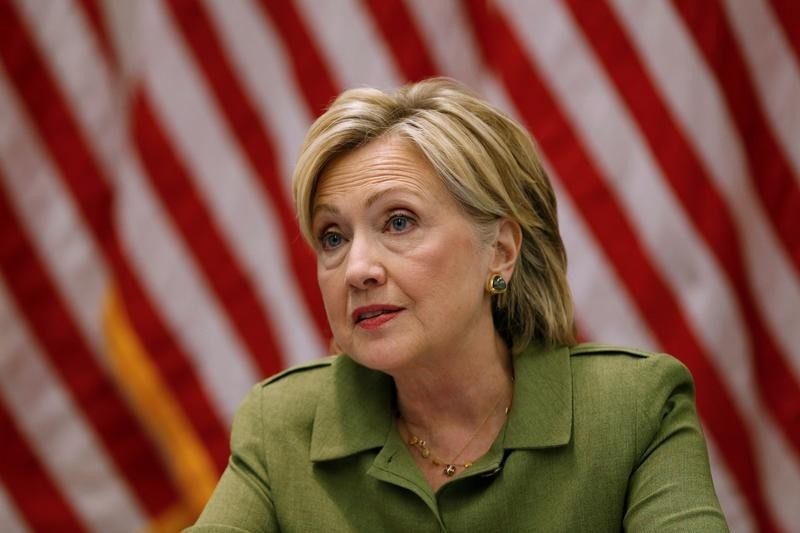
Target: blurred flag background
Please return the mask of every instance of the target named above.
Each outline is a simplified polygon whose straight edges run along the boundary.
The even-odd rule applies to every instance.
[[[791,0],[670,1],[302,0],[0,0],[0,527],[1,531],[177,531],[196,517],[227,461],[229,424],[238,403],[256,381],[285,367],[324,355],[329,338],[311,254],[300,239],[290,199],[290,174],[306,128],[336,94],[347,87],[366,85],[389,88],[437,74],[460,79],[525,124],[536,137],[556,188],[582,338],[669,351],[687,364],[696,378],[698,404],[710,446],[715,482],[733,531],[800,531],[800,4]]]

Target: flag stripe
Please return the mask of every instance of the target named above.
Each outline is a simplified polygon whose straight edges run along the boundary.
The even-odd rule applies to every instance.
[[[328,333],[320,294],[316,282],[316,274],[310,249],[303,245],[292,210],[284,199],[288,194],[282,187],[272,147],[264,130],[251,120],[242,121],[240,117],[253,116],[255,107],[233,74],[229,60],[222,51],[218,41],[209,37],[213,32],[204,12],[186,11],[186,6],[192,7],[197,4],[173,5],[173,14],[179,21],[194,53],[195,60],[205,73],[205,83],[209,84],[217,97],[215,102],[208,101],[206,105],[212,110],[218,107],[224,111],[230,127],[262,184],[266,184],[267,192],[266,205],[277,208],[279,224],[283,227],[276,236],[286,235],[283,248],[290,251],[290,264],[286,268],[276,265],[275,273],[286,272],[281,278],[271,277],[265,280],[274,286],[263,291],[278,323],[287,318],[286,312],[292,304],[290,299],[272,297],[285,291],[286,281],[298,276],[298,285],[305,294],[306,308],[315,310],[317,333],[310,336],[328,337]],[[320,352],[303,338],[299,320],[303,312],[303,305],[292,312],[294,319],[280,330],[285,333],[282,353],[291,355],[295,349],[304,354]],[[259,275],[265,259],[259,257],[262,249],[246,242],[239,250],[239,254],[247,263],[256,279],[265,279]],[[235,244],[239,243],[238,236],[266,225],[257,208],[246,212],[251,213],[251,226],[238,230],[232,226],[227,235]],[[203,129],[210,139],[216,137],[227,143],[224,131],[216,132],[225,126],[214,121],[215,114],[208,113],[209,127]],[[205,176],[205,170],[214,166],[201,163],[204,154],[199,152],[189,158],[202,170],[195,169],[194,176]],[[214,179],[199,180],[208,188],[206,195],[210,198],[220,197],[225,191],[209,192],[218,187]],[[177,127],[179,113],[172,113],[179,107],[174,104],[160,110],[161,114],[172,115]],[[228,220],[234,224],[247,219],[240,213],[229,213]],[[252,195],[241,196],[241,202],[252,202]],[[241,186],[246,187],[247,179],[245,167]],[[196,143],[187,145],[184,151],[192,151]],[[239,163],[236,153],[232,153],[232,163]],[[275,231],[267,231],[265,235],[275,236]],[[176,134],[177,138],[185,138],[185,134]],[[278,359],[277,349],[272,359]]]
[[[770,3],[783,30],[789,42],[793,49],[795,59],[800,56],[800,4],[793,0],[770,0]]]
[[[277,372],[281,366],[274,334],[263,308],[256,298],[254,289],[249,279],[242,270],[228,247],[183,164],[179,159],[168,136],[164,132],[144,93],[135,98],[133,103],[134,115],[133,134],[137,148],[150,178],[149,183],[158,194],[165,209],[191,249],[208,282],[219,299],[261,370],[267,375]]]
[[[229,452],[228,433],[228,425],[222,422],[216,415],[217,411],[212,405],[199,379],[189,363],[187,357],[164,325],[164,321],[142,289],[126,260],[123,251],[116,244],[112,252],[116,268],[117,280],[130,320],[161,375],[180,404],[186,417],[190,420],[194,428],[207,447],[220,474],[227,464]]]
[[[12,502],[11,498],[0,477],[0,521],[4,526],[8,533],[30,533],[29,527],[20,515],[20,512]]]
[[[110,354],[118,373],[127,377],[132,400],[170,457],[176,480],[186,500],[182,507],[189,507],[188,514],[195,515],[199,513],[212,492],[217,480],[217,471],[207,451],[179,407],[173,396],[165,386],[150,358],[144,351],[140,341],[131,327],[116,288],[111,288],[106,302],[104,316],[104,325],[108,333]]]
[[[729,471],[723,466],[724,462],[713,438],[707,435],[706,441],[712,468],[714,486],[724,514],[730,526],[730,531],[753,533],[760,531],[755,518],[751,514],[745,499],[735,481],[730,475]]]
[[[337,93],[336,89],[339,85],[333,78],[326,64],[322,61],[315,42],[311,39],[308,29],[300,17],[292,1],[280,2],[275,2],[268,0],[260,0],[261,9],[274,21],[274,26],[280,35],[285,44],[285,48],[292,59],[291,63],[295,76],[300,82],[297,87],[309,104],[312,116],[317,116],[327,107],[331,100]]]
[[[178,400],[186,405],[186,415],[196,421],[198,432],[203,425],[210,431],[219,421],[226,422],[231,419],[244,394],[249,390],[258,371],[254,361],[229,321],[181,238],[161,206],[155,192],[150,189],[140,167],[132,158],[127,165],[121,166],[119,177],[124,186],[119,189],[118,215],[120,240],[128,256],[130,267],[136,271],[154,309],[160,313],[159,318],[173,335],[177,346],[163,346],[159,343],[147,344],[147,351],[166,349],[165,353],[153,356],[164,380],[169,379],[175,394],[185,394],[186,398]],[[171,354],[175,347],[188,359],[184,361],[174,359]],[[224,427],[217,436],[223,445],[219,451],[226,452]],[[203,412],[192,412],[200,408],[212,409],[208,420]],[[126,305],[129,309],[137,302],[126,300]],[[195,404],[196,399],[209,404]]]
[[[322,310],[322,298],[316,286],[316,272],[308,267],[312,262],[309,250],[302,246],[290,246],[301,238],[291,206],[284,199],[288,197],[288,192],[283,190],[269,136],[259,124],[251,119],[257,112],[234,74],[208,19],[208,15],[197,2],[177,0],[171,0],[169,4],[195,56],[197,63],[203,70],[207,82],[214,91],[217,101],[255,171],[265,192],[264,201],[275,208],[278,213],[292,266],[308,308],[314,311],[312,315],[320,332],[324,334],[328,331],[327,321]]]
[[[401,84],[403,80],[394,67],[394,63],[390,61],[386,43],[381,39],[368,13],[364,12],[358,0],[339,0],[335,2],[317,2],[313,0],[295,0],[299,14],[309,28],[310,33],[330,70],[341,83],[343,87],[369,86],[382,88],[395,87]],[[346,27],[348,31],[342,32],[338,28]],[[358,61],[351,61],[353,57],[358,57]]]
[[[158,512],[174,501],[176,494],[167,474],[158,460],[159,455],[145,434],[138,421],[130,412],[114,385],[97,365],[96,360],[74,323],[62,300],[14,214],[4,187],[0,190],[0,267],[18,307],[43,345],[50,361],[56,369],[104,443],[116,465],[130,482],[139,499],[149,511]]]
[[[402,72],[406,80],[413,81],[420,80],[437,74],[437,70],[423,43],[415,23],[402,0],[362,0],[369,10],[376,25],[390,49],[398,71]]]
[[[281,182],[285,191],[291,191],[291,178],[300,148],[316,111],[308,112],[304,102],[304,94],[291,71],[293,67],[289,50],[283,45],[278,25],[282,27],[288,22],[274,22],[271,16],[255,2],[239,2],[225,6],[212,0],[206,0],[205,5],[228,54],[245,89],[257,106],[257,117],[264,125],[275,145]],[[320,86],[324,87],[330,82],[328,70],[322,72]],[[308,86],[317,84],[313,77],[308,77]],[[319,68],[327,69],[327,65],[321,64]],[[301,69],[305,73],[311,69]]]
[[[61,493],[86,526],[93,530],[108,531],[114,523],[125,523],[134,528],[143,524],[146,512],[137,501],[130,485],[119,473],[79,404],[74,399],[44,352],[39,341],[15,303],[4,280],[0,276],[0,324],[4,329],[3,369],[0,373],[0,390],[6,406],[26,440],[31,450],[45,467]]]
[[[255,285],[257,295],[267,308],[281,310],[270,315],[277,335],[281,355],[289,357],[311,357],[322,353],[322,344],[298,289],[286,254],[280,253],[287,244],[283,239],[280,224],[258,188],[257,180],[229,129],[202,77],[170,24],[169,14],[161,10],[153,18],[150,53],[154,55],[144,76],[155,112],[163,119],[162,124],[191,175],[219,229]],[[238,386],[260,374],[257,370],[250,372],[248,377],[240,372],[246,361],[238,359],[240,354],[249,359],[244,349],[212,350],[199,343],[200,335],[190,333],[185,340],[202,361],[203,377],[214,390],[214,397],[226,400],[220,404],[231,408],[230,415],[248,388]],[[172,225],[168,223],[161,230],[151,225],[147,233],[135,227],[128,228],[137,252],[141,253],[140,266],[160,288],[155,290],[184,294],[186,288],[172,287],[168,278],[150,264],[148,249],[164,259],[175,258],[169,264],[182,264],[185,275],[192,271],[190,253],[181,258],[181,242],[170,247],[163,235]],[[190,309],[170,299],[160,302],[170,310],[170,320],[192,320]],[[135,217],[159,216],[160,210],[140,206]],[[218,374],[214,368],[228,364],[228,376]],[[232,378],[236,374],[237,387],[225,386],[225,381]],[[218,335],[204,332],[208,342],[219,340]],[[200,308],[213,308],[217,315],[216,304],[211,303]],[[134,195],[142,197],[143,189]]]
[[[478,50],[461,5],[454,2],[430,2],[426,0],[405,0],[410,14],[419,30],[420,38],[425,42],[421,45],[431,55],[431,62],[443,74],[460,80],[468,86],[480,91],[490,77],[486,76],[485,67],[481,62]],[[485,97],[490,98],[490,93],[484,92]]]
[[[547,172],[553,182],[558,198],[558,209],[562,236],[569,257],[581,257],[581,261],[571,261],[568,273],[570,286],[575,293],[576,321],[583,337],[589,339],[602,339],[606,342],[626,342],[651,349],[657,349],[658,343],[648,325],[637,311],[635,303],[624,289],[624,284],[614,269],[604,259],[602,250],[592,235],[591,230],[582,219],[570,196],[565,192],[555,171],[548,165]]]
[[[99,48],[101,49],[106,61],[110,66],[115,64],[116,55],[110,37],[103,11],[102,0],[77,0],[79,9],[81,9],[88,19],[99,44]]]
[[[786,252],[793,262],[796,272],[800,274],[800,232],[795,231],[800,225],[800,187],[776,141],[772,130],[767,124],[746,69],[739,46],[718,3],[714,1],[696,3],[674,0],[675,5],[703,54],[709,67],[716,76],[746,149],[750,178],[777,234],[786,248]]]
[[[38,531],[68,530],[78,532],[87,530],[62,495],[45,468],[31,450],[24,437],[17,427],[12,416],[6,409],[4,403],[0,397],[0,426],[3,430],[0,458],[0,480],[9,489],[8,493],[16,507],[24,517],[29,526]]]
[[[332,100],[339,93],[341,85],[334,81],[334,76],[322,59],[316,44],[311,38],[308,29],[291,2],[273,2],[267,0],[260,2],[271,19],[278,32],[291,61],[291,70],[298,88],[311,87],[317,87],[313,93],[306,89],[300,91],[303,96],[306,106],[312,117],[317,116]]]
[[[227,463],[228,447],[226,427],[215,417],[201,385],[190,368],[186,357],[177,347],[152,304],[147,300],[115,239],[111,215],[112,197],[111,192],[96,163],[90,154],[83,137],[68,111],[68,107],[16,14],[8,3],[0,3],[0,54],[8,70],[16,75],[11,78],[50,153],[60,168],[62,177],[79,206],[82,214],[96,239],[107,254],[117,276],[133,321],[166,379],[180,397],[181,404],[211,450],[218,468],[222,469]],[[138,328],[146,328],[143,335]]]
[[[759,347],[759,354],[753,360],[758,385],[768,405],[797,451],[800,451],[800,425],[792,423],[797,415],[797,406],[791,399],[800,397],[800,389],[756,310],[744,270],[742,256],[732,218],[727,207],[711,184],[710,179],[679,128],[675,125],[626,38],[618,22],[605,3],[596,1],[590,6],[577,6],[575,0],[569,0],[568,5],[603,63],[606,72],[633,113],[665,175],[680,199],[697,230],[704,238],[726,272],[738,299],[751,339],[751,344]],[[714,213],[714,217],[704,216],[709,210]]]
[[[800,125],[800,117],[796,113],[786,112],[796,95],[800,93],[800,65],[795,58],[778,21],[764,0],[757,2],[727,2],[721,5],[734,36],[741,47],[741,53],[747,67],[748,74],[767,124],[771,128],[779,147],[796,179],[800,182],[800,145],[796,141],[796,132]],[[780,64],[781,68],[777,69],[773,66]]]
[[[757,306],[773,337],[778,341],[784,357],[794,369],[794,376],[800,376],[800,359],[794,348],[800,341],[800,332],[794,326],[793,316],[800,298],[800,284],[794,274],[794,268],[773,231],[750,183],[744,152],[731,117],[717,86],[680,18],[668,3],[652,4],[658,8],[647,15],[643,10],[644,4],[616,0],[615,6],[626,25],[629,35],[636,39],[638,47],[669,104],[670,110],[702,158],[705,167],[736,221],[749,279]],[[691,80],[693,91],[686,91],[685,79]]]
[[[83,137],[69,115],[69,109],[42,61],[27,31],[9,2],[0,2],[0,54],[17,92],[25,104],[26,109],[37,125],[39,133],[61,168],[75,169],[77,155],[86,152]],[[85,214],[94,233],[102,244],[110,231],[110,191],[105,185],[96,166],[88,159],[88,164],[77,173],[65,172],[65,176],[76,188],[80,196],[90,199]],[[87,177],[79,180],[71,177],[76,175]]]
[[[207,83],[214,92],[218,106],[224,111],[228,123],[248,158],[268,199],[268,203],[276,210],[289,253],[293,273],[301,290],[307,308],[313,311],[312,316],[321,335],[327,335],[328,328],[322,305],[321,295],[316,285],[316,272],[308,266],[313,264],[311,251],[303,246],[290,245],[298,242],[301,238],[292,208],[287,200],[289,195],[281,186],[273,148],[267,132],[251,117],[256,116],[255,107],[237,79],[205,12],[199,3],[189,0],[170,0],[168,4],[194,55],[198,66],[202,68]]]
[[[0,124],[0,163],[5,171],[0,173],[7,178],[6,186],[22,224],[30,232],[31,240],[69,306],[70,311],[94,353],[101,354],[103,341],[102,330],[97,322],[98,308],[108,276],[100,252],[91,236],[86,230],[69,194],[61,184],[39,145],[30,125],[19,112],[20,108],[6,77],[0,68],[0,115],[4,119]]]
[[[5,119],[0,125],[0,161],[7,173],[0,171],[0,182],[4,183],[20,219],[20,225],[27,228],[36,252],[49,267],[54,284],[72,313],[101,368],[105,369],[108,362],[104,353],[104,338],[94,325],[99,323],[103,286],[107,281],[106,270],[67,193],[35,141],[28,125],[15,108],[17,101],[12,96],[0,68],[0,114]],[[81,438],[82,427],[70,408],[48,406],[45,397],[64,405],[64,395],[53,397],[57,388],[45,380],[46,372],[18,371],[15,377],[8,366],[2,373],[11,387],[11,398],[23,391],[23,395],[33,394],[37,396],[20,399],[26,427],[30,424],[44,429],[45,436],[33,429],[33,438],[44,440],[37,443],[44,448],[50,466],[59,469],[59,479],[70,479],[70,491],[79,493],[70,499],[78,502],[83,516],[92,517],[112,513],[115,520],[134,524],[141,520],[130,520],[141,513],[129,494],[129,481],[124,482],[112,473],[99,443],[89,445],[92,437]],[[0,321],[0,327],[9,328],[0,339],[4,348],[0,356],[25,360],[23,367],[35,366],[39,353],[29,353],[28,345],[20,340],[17,324]],[[170,484],[169,477],[159,476],[160,459],[154,446],[142,455],[154,464],[148,483]],[[92,374],[94,369],[81,367],[80,358],[73,358],[70,353],[61,351],[59,355],[75,373]],[[67,462],[82,455],[91,457],[91,465],[76,463],[72,466]],[[85,380],[88,395],[92,395],[93,380]],[[81,482],[81,476],[91,479],[91,483]],[[143,441],[150,443],[149,435],[142,435]],[[51,328],[50,322],[40,325],[45,328]],[[13,134],[21,142],[14,143]]]
[[[43,0],[31,0],[17,4],[20,16],[28,30],[32,48],[27,52],[36,56],[30,58],[44,74],[47,91],[55,91],[60,110],[69,121],[69,128],[81,133],[85,151],[96,159],[93,163],[103,181],[90,187],[98,196],[97,202],[101,202],[100,193],[111,198],[111,187],[107,180],[114,175],[114,169],[124,143],[122,136],[124,124],[111,118],[119,103],[114,94],[113,70],[109,68],[89,20],[74,0],[65,0],[56,4]],[[101,217],[102,223],[108,223],[107,218]]]
[[[580,144],[571,127],[560,114],[550,95],[541,84],[538,74],[512,33],[511,29],[498,12],[489,12],[478,0],[469,3],[471,18],[489,63],[497,69],[526,124],[540,143],[560,176],[581,175],[583,181],[565,180],[564,186],[588,222],[609,259],[656,336],[666,349],[683,360],[690,368],[698,385],[698,404],[701,411],[719,414],[708,423],[735,476],[746,489],[746,496],[761,524],[770,524],[771,520],[759,489],[760,483],[754,468],[752,445],[742,420],[735,410],[726,388],[703,355],[671,294],[640,247],[629,223],[618,207],[591,162],[580,149]],[[489,39],[488,35],[503,35],[503,39]]]
[[[187,407],[187,414],[208,442],[218,468],[223,468],[228,460],[227,428],[214,416],[215,412],[206,398],[205,393],[186,356],[176,345],[156,309],[150,301],[144,301],[145,295],[127,260],[124,250],[118,245],[115,234],[108,231],[111,218],[110,213],[100,215],[100,223],[106,227],[107,236],[95,236],[105,247],[108,258],[114,269],[128,304],[136,309],[135,323],[147,328],[152,337],[145,338],[148,349],[154,356],[157,364],[176,392],[182,395],[180,402]],[[61,48],[51,52],[52,64],[69,96],[76,114],[110,174],[130,166],[119,162],[120,147],[114,144],[115,130],[104,122],[104,113],[114,108],[109,90],[110,83],[106,81],[101,57],[85,47],[82,53],[96,61],[89,77],[94,83],[87,88],[82,79],[76,79],[74,66],[67,57],[63,57]],[[64,168],[62,175],[83,212],[88,213],[87,206],[104,205],[110,210],[111,202],[105,199],[111,197],[108,183],[95,178],[100,172],[80,175],[84,167],[80,162],[80,157],[85,157],[92,169],[97,167],[87,148],[85,153],[73,152],[72,158],[67,160],[72,166]],[[58,31],[65,31],[80,24],[80,19],[61,14]],[[34,3],[25,3],[29,20],[38,23],[40,18]],[[236,380],[229,380],[227,386],[237,398],[243,393],[232,387]],[[52,33],[46,33],[42,45],[47,48],[52,44],[46,41]],[[77,101],[84,94],[92,97]],[[45,108],[36,111],[47,114]],[[159,296],[150,291],[151,298]],[[231,353],[222,349],[219,353]],[[125,183],[127,176],[119,181]],[[64,115],[71,121],[72,116]]]

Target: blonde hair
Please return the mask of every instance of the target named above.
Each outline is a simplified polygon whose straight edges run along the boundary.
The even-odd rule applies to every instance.
[[[411,143],[428,160],[447,189],[476,224],[479,234],[486,235],[499,219],[508,218],[519,223],[523,235],[520,253],[506,293],[491,297],[494,326],[516,354],[531,342],[571,346],[575,341],[572,300],[566,277],[567,258],[558,228],[555,194],[529,135],[520,125],[455,81],[444,78],[435,78],[406,86],[391,93],[369,88],[352,89],[341,94],[311,127],[303,145],[293,178],[293,194],[303,236],[316,248],[316,243],[311,231],[313,204],[318,182],[327,164],[339,155],[352,151],[379,137],[395,136]]]

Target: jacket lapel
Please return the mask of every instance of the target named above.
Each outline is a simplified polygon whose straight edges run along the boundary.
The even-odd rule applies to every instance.
[[[514,399],[509,417],[504,445],[505,449],[530,448],[544,448],[565,445],[570,441],[572,424],[572,381],[569,349],[565,347],[549,348],[531,346],[514,358],[515,382]]]
[[[391,379],[388,375],[368,369],[353,362],[349,357],[342,355],[337,358],[332,365],[331,379],[322,387],[314,419],[310,450],[311,461],[323,461],[341,458],[372,448],[379,448],[383,446],[393,423],[392,408],[394,386]]]

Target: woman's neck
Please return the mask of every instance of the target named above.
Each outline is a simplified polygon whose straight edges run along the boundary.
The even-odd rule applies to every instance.
[[[394,372],[393,377],[396,385],[398,407],[402,420],[409,428],[426,434],[426,438],[449,434],[455,442],[460,436],[467,435],[476,430],[498,405],[506,407],[510,404],[513,393],[513,367],[509,349],[497,335],[487,346],[460,352],[455,356],[426,362],[425,366]]]

